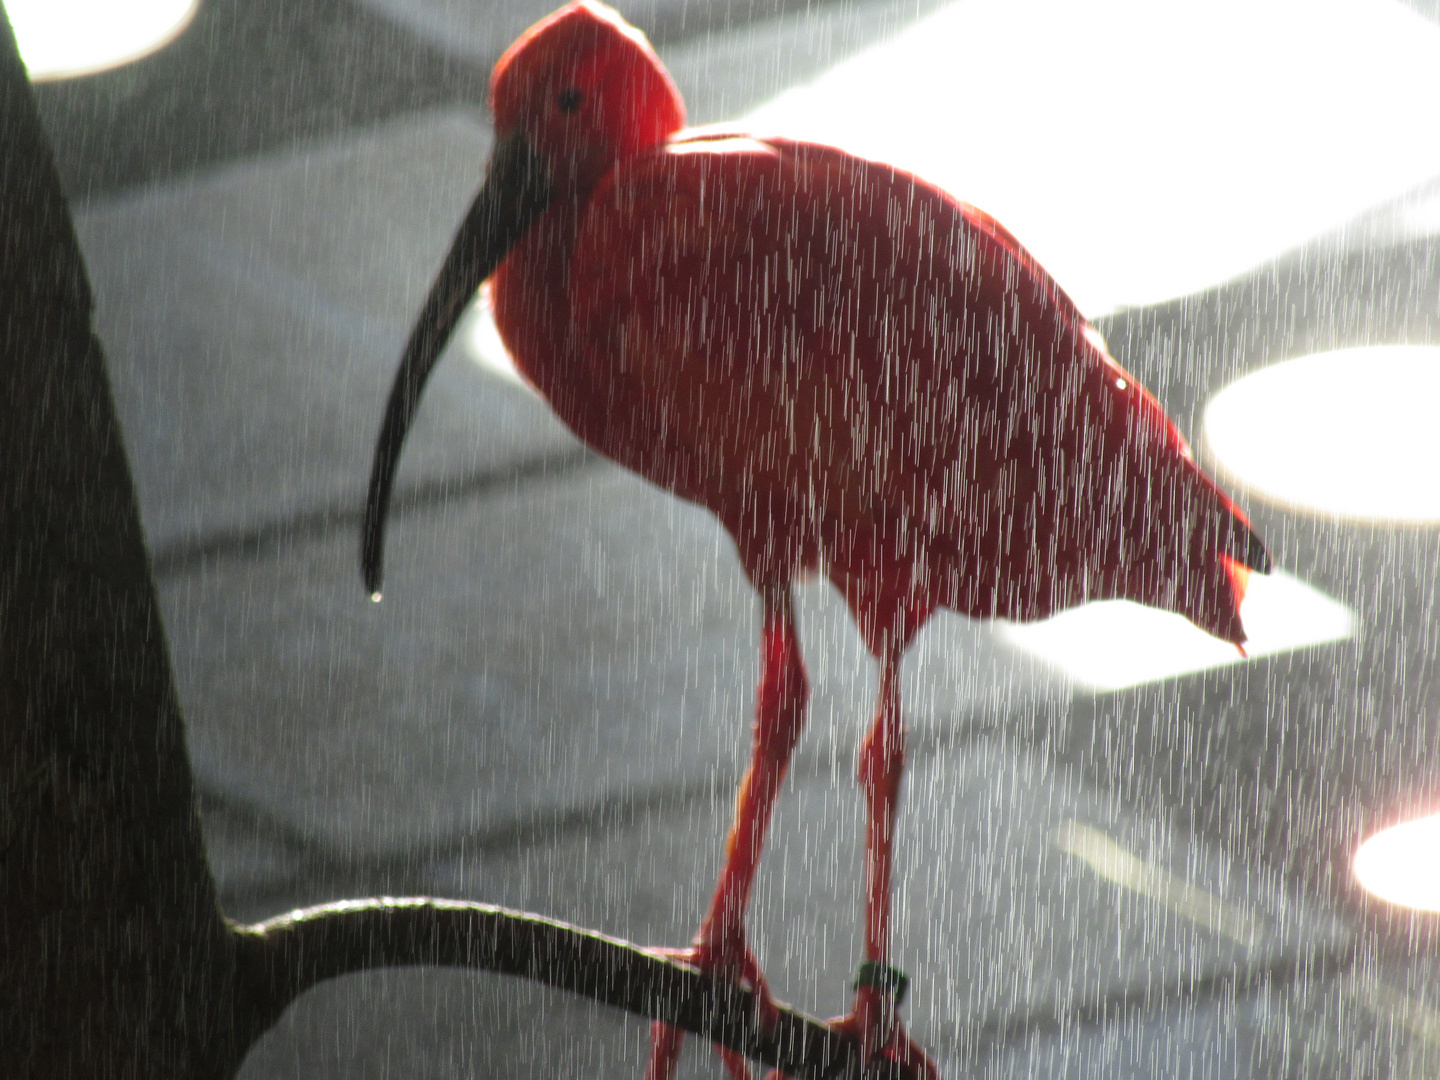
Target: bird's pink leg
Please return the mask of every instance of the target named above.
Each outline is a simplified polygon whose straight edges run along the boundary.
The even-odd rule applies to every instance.
[[[905,730],[899,701],[899,667],[903,647],[891,642],[882,651],[879,693],[875,721],[861,746],[857,774],[868,805],[866,853],[865,958],[852,1012],[831,1022],[860,1041],[866,1061],[880,1051],[906,1065],[922,1078],[939,1078],[938,1069],[922,1049],[909,1037],[896,1014],[898,973],[888,966],[893,837],[905,756]]]
[[[766,981],[745,937],[745,915],[774,805],[805,720],[809,686],[800,653],[789,584],[762,590],[764,609],[761,661],[752,761],[739,787],[734,822],[726,842],[724,863],[712,901],[692,947],[675,954],[704,970],[727,974],[750,986],[759,1000],[762,1022],[768,1023],[776,1012]],[[658,1022],[652,1029],[652,1054],[646,1080],[671,1080],[683,1036]],[[725,1055],[726,1065],[734,1078],[749,1077],[748,1069],[739,1055]]]

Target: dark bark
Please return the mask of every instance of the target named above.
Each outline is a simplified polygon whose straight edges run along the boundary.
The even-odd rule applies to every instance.
[[[805,1015],[783,1008],[772,1031],[764,1032],[758,1022],[753,995],[728,980],[710,978],[690,967],[613,938],[541,917],[485,904],[426,898],[380,898],[331,904],[291,913],[245,929],[244,966],[261,999],[289,1000],[318,981],[355,971],[394,966],[433,965],[481,969],[530,979],[641,1015],[666,1021],[798,1077],[861,1077],[858,1044]],[[867,1080],[908,1077],[890,1061],[878,1061],[862,1073]]]
[[[100,348],[92,332],[89,287],[53,161],[7,21],[0,20],[0,553],[0,1076],[109,1077],[227,1076],[248,1041],[234,1023],[235,943],[218,908],[214,884],[205,861],[185,743],[142,532]]]

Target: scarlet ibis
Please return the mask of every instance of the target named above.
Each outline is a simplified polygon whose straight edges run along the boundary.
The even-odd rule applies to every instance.
[[[1241,645],[1246,637],[1238,611],[1249,569],[1268,573],[1271,559],[1242,514],[1194,464],[1184,441],[1152,396],[1115,362],[1067,295],[1008,231],[988,215],[902,170],[824,146],[718,128],[685,130],[682,99],[641,33],[594,0],[579,0],[532,27],[497,63],[490,88],[496,138],[487,178],[460,228],[411,336],[386,409],[369,490],[361,558],[366,585],[378,596],[385,515],[402,441],[423,385],[463,308],[489,278],[498,328],[519,369],[582,441],[663,488],[710,509],[729,532],[764,608],[753,760],[742,782],[718,886],[687,959],[752,987],[767,1010],[774,1005],[745,936],[745,912],[774,802],[805,719],[808,690],[791,598],[794,579],[822,571],[842,593],[879,668],[878,706],[857,760],[868,811],[864,947],[853,1012],[836,1022],[870,1055],[885,1054],[928,1076],[936,1070],[895,1016],[904,977],[888,966],[891,851],[905,746],[897,672],[906,646],[938,607],[973,617],[1033,620],[1086,600],[1121,597],[1178,612],[1214,636]],[[651,1080],[671,1076],[681,1037],[659,1024],[652,1035]],[[963,115],[935,138],[964,139]],[[732,1054],[726,1062],[737,1077],[749,1072]]]

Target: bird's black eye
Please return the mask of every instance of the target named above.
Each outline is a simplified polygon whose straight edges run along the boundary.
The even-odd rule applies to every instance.
[[[558,106],[561,112],[568,114],[575,112],[579,107],[583,98],[582,92],[574,88],[570,88],[561,92],[558,98]]]

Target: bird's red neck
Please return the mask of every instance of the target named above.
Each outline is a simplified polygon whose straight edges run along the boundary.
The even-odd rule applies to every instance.
[[[631,377],[611,364],[595,364],[596,342],[575,337],[594,330],[577,330],[577,319],[589,326],[573,305],[593,301],[594,279],[572,284],[571,269],[582,240],[588,251],[592,243],[592,192],[608,208],[617,170],[624,170],[646,156],[665,152],[662,146],[652,147],[614,163],[593,181],[555,198],[541,218],[511,251],[491,280],[497,328],[518,370],[534,385],[559,417],[583,442],[626,467],[688,499],[699,500],[703,490],[696,482],[690,462],[673,440],[657,440],[645,426],[637,405],[643,393]],[[625,308],[631,298],[622,287],[612,314]],[[599,352],[614,360],[614,348],[600,345]]]
[[[569,271],[583,208],[595,186],[593,181],[579,191],[559,192],[541,218],[510,252],[491,280],[492,296],[498,330],[518,370],[548,400],[561,419],[583,436],[592,422],[588,414],[593,411],[586,388],[576,386],[574,364],[569,361],[570,304],[568,294]]]

